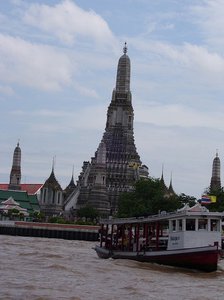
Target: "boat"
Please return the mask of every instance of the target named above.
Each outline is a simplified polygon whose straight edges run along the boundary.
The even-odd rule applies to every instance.
[[[171,213],[162,210],[159,214],[146,217],[136,218],[105,219],[100,221],[100,243],[94,247],[97,254],[100,258],[129,259],[139,261],[192,269],[207,272],[217,271],[219,259],[221,258],[221,247],[222,243],[221,238],[222,221],[224,213],[216,212],[211,212],[204,206],[198,203],[191,207],[186,204],[183,208]]]

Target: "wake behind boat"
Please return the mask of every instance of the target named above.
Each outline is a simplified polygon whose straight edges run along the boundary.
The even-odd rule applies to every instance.
[[[216,271],[220,255],[221,245],[221,223],[224,213],[211,212],[205,207],[198,204],[190,208],[188,205],[174,213],[161,212],[160,214],[144,218],[110,219],[101,221],[100,238],[100,245],[96,245],[94,248],[100,258],[129,259],[144,262],[151,262],[161,264],[200,270],[208,272]]]

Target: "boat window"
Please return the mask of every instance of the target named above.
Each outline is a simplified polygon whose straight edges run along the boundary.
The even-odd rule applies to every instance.
[[[211,231],[219,231],[219,225],[218,227],[219,221],[216,219],[211,219]]]
[[[172,220],[172,222],[171,227],[172,225],[171,229],[172,231],[176,231],[176,220]]]
[[[195,219],[186,219],[186,230],[189,231],[194,231],[195,229]]]
[[[178,220],[178,230],[181,231],[182,231],[182,219]]]
[[[199,219],[198,222],[198,230],[207,230],[208,226],[207,228],[207,221],[209,220],[205,219]]]

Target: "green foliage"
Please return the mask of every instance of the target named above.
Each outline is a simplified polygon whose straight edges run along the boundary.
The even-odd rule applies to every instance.
[[[45,220],[45,214],[42,212],[38,211],[34,211],[34,212],[30,214],[30,216],[33,220],[33,221],[37,222],[41,222]]]
[[[81,220],[77,220],[74,224],[79,225],[96,225],[96,223],[92,221],[84,221],[80,219]]]
[[[183,193],[182,193],[178,196],[178,200],[183,207],[185,204],[189,204],[190,207],[194,206],[197,200],[196,198],[192,196],[186,195]]]
[[[8,210],[8,214],[9,216],[14,215],[19,215],[19,210],[15,208],[11,209]]]
[[[99,213],[98,210],[88,205],[84,207],[79,209],[77,212],[77,216],[80,218],[84,218],[89,219],[93,221],[95,219],[99,217]]]
[[[160,179],[151,178],[147,179],[142,179],[136,182],[135,186],[134,191],[121,194],[118,205],[118,210],[117,217],[134,217],[145,216],[153,214],[156,214],[160,211],[165,211],[170,212],[182,207],[184,204],[189,203],[191,207],[195,200],[197,200],[193,197],[187,196],[184,194],[179,195],[181,196],[171,195],[167,196],[164,190],[164,186]]]
[[[55,217],[50,217],[49,220],[50,223],[67,224],[70,223],[62,217],[58,216],[53,216]]]

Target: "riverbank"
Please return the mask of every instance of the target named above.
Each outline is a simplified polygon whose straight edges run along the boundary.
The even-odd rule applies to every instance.
[[[99,226],[85,225],[60,224],[50,223],[30,222],[18,221],[0,221],[0,235],[28,236],[33,237],[38,237],[55,238],[73,240],[98,241],[99,236]]]

